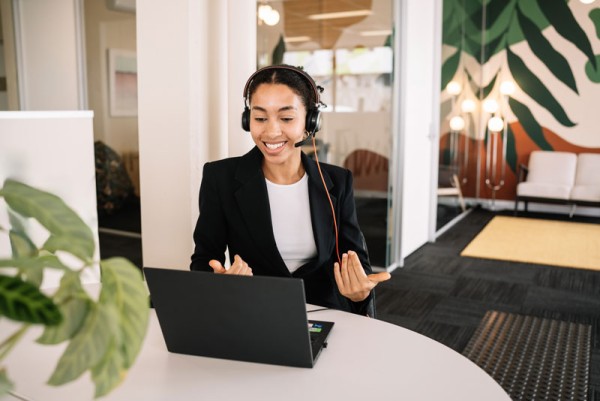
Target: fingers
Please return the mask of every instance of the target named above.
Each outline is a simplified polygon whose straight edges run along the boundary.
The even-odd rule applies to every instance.
[[[379,272],[381,273],[377,273],[368,275],[368,279],[372,282],[377,284],[390,279],[391,277],[390,273],[386,272]]]
[[[217,260],[214,259],[209,261],[209,266],[213,269],[214,273],[222,274],[226,272],[225,268],[222,265],[218,260]]]
[[[252,270],[247,263],[243,261],[239,255],[235,255],[234,260],[232,264],[229,269],[225,269],[219,261],[214,259],[209,261],[209,266],[213,269],[214,273],[221,274],[227,274],[246,275],[250,276],[253,275]]]
[[[253,276],[252,270],[248,265],[239,255],[235,255],[234,260],[231,266],[226,272],[226,274],[247,275],[251,276],[252,274]]]
[[[363,300],[367,298],[371,290],[379,283],[387,280],[391,277],[389,273],[385,272],[367,275],[356,252],[350,251],[342,256],[342,266],[334,262],[334,275],[336,283],[341,294],[355,302]]]

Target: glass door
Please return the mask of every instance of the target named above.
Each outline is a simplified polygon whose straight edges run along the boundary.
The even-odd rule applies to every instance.
[[[394,78],[393,67],[393,0],[281,0],[258,2],[257,67],[283,63],[303,67],[324,90],[320,98],[328,105],[323,110],[323,124],[317,138],[319,160],[348,168],[353,172],[355,197],[358,219],[366,240],[373,267],[385,268],[391,264],[392,224],[391,174],[392,156],[392,83]],[[311,147],[304,150],[308,155],[313,151]]]

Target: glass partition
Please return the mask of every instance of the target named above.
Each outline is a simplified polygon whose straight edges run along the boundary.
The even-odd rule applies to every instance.
[[[390,259],[392,226],[391,221],[392,205],[389,167],[392,163],[392,87],[393,75],[392,16],[393,0],[283,0],[258,3],[257,67],[283,63],[303,67],[324,90],[321,100],[328,105],[323,110],[323,125],[317,136],[319,160],[348,168],[353,172],[355,197],[359,223],[364,234],[373,266],[385,268],[392,263]],[[313,147],[308,147],[304,150],[310,155]]]

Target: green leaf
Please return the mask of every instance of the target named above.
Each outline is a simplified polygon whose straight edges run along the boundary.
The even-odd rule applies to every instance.
[[[0,370],[0,399],[6,394],[14,388],[14,385],[8,377],[6,371],[7,370],[3,368],[1,369]]]
[[[482,98],[484,98],[485,99],[490,93],[494,87],[498,76],[498,74],[496,74],[489,84],[485,86],[482,90]]]
[[[64,250],[76,256],[81,260],[85,261],[91,257],[89,253],[90,249],[90,244],[87,238],[79,237],[75,237],[68,234],[66,235],[51,235],[43,245],[43,249],[53,253],[57,251]],[[92,239],[92,256],[95,245]]]
[[[28,257],[37,255],[37,247],[33,243],[29,237],[25,233],[12,230],[10,230],[9,235],[12,251],[12,255],[17,258],[22,257]]]
[[[61,280],[59,289],[53,297],[59,308],[62,314],[65,318],[62,323],[56,326],[46,327],[42,335],[36,342],[43,344],[57,344],[70,339],[77,333],[82,326],[93,302],[92,301],[82,287],[79,274],[72,272],[68,272],[63,275]]]
[[[110,344],[117,332],[117,312],[115,308],[110,305],[104,305],[100,307],[97,303],[93,305],[85,320],[84,324],[70,342],[60,359],[53,373],[48,382],[49,385],[59,386],[68,382],[76,379],[87,370],[98,364],[102,359],[106,353]]]
[[[542,128],[536,120],[527,106],[523,104],[511,97],[509,97],[509,106],[532,141],[538,145],[541,150],[553,150],[551,145],[547,141],[544,136]]]
[[[38,288],[30,283],[24,281],[17,277],[13,277],[0,275],[0,314],[14,320],[36,324],[53,325],[59,324],[62,320],[62,316],[58,308],[50,298],[40,292]]]
[[[596,68],[596,62],[594,52],[585,32],[576,20],[566,1],[560,0],[537,0],[538,5],[548,20],[559,34],[572,43],[577,47],[585,54],[592,65]]]
[[[116,340],[112,340],[107,351],[101,361],[97,365],[92,368],[91,373],[92,379],[96,386],[95,393],[96,398],[103,396],[107,394],[121,383],[125,376],[126,371],[123,367],[123,362],[121,353],[117,349]]]
[[[100,305],[109,304],[114,304],[117,310],[120,333],[120,342],[117,347],[123,357],[124,368],[128,369],[133,363],[140,349],[147,330],[149,313],[148,292],[139,269],[125,258],[111,258],[101,262],[102,282],[102,289],[99,301]]]
[[[94,238],[91,230],[75,212],[70,208],[57,196],[34,188],[14,180],[7,179],[3,187],[0,191],[0,196],[4,197],[7,204],[15,211],[23,216],[34,218],[55,237],[68,238],[74,241],[59,241],[60,245],[64,247],[62,250],[72,253],[86,261],[93,257],[95,246]]]
[[[71,271],[71,269],[63,264],[55,255],[49,254],[44,254],[46,255],[27,258],[4,259],[0,259],[0,268],[6,267],[17,268],[21,270],[34,269],[40,269],[46,267],[52,268],[65,271]]]
[[[442,86],[441,88],[443,91],[448,83],[449,83],[456,73],[460,61],[461,49],[456,49],[458,50],[443,63],[441,76],[442,82],[441,81]]]
[[[518,22],[532,51],[546,66],[552,73],[552,74],[575,92],[578,93],[576,82],[569,64],[564,56],[559,53],[544,36],[541,31],[528,17],[524,15],[518,6],[517,11]]]
[[[541,81],[525,64],[522,59],[512,52],[509,47],[506,47],[508,65],[513,77],[522,90],[540,105],[546,109],[564,126],[571,127],[575,125],[566,114],[563,108],[556,99],[544,85]]]

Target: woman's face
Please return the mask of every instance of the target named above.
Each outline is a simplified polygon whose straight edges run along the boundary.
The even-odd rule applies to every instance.
[[[263,154],[266,163],[278,164],[299,163],[301,150],[293,145],[302,140],[305,128],[306,109],[300,97],[286,85],[265,83],[258,86],[251,98],[250,110],[250,132],[255,143]]]

